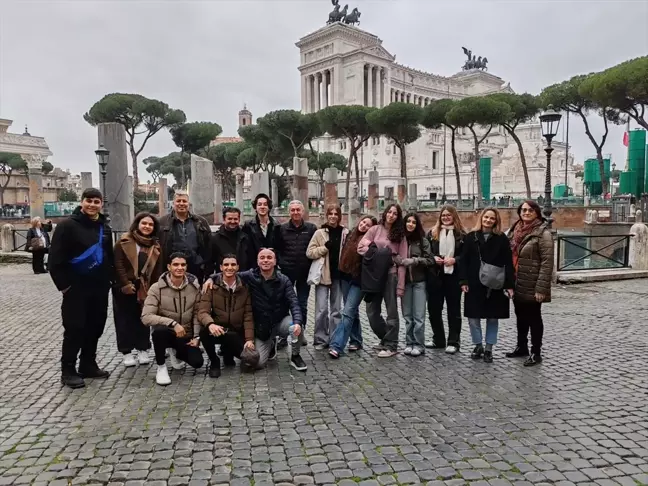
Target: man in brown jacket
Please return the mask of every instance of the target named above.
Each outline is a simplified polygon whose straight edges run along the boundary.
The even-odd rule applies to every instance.
[[[169,257],[168,272],[164,273],[156,283],[151,286],[143,306],[142,315],[142,323],[153,328],[152,339],[156,362],[158,366],[156,377],[156,382],[160,385],[167,385],[171,383],[165,361],[166,348],[171,348],[171,363],[173,368],[177,369],[184,366],[176,360],[184,361],[195,369],[203,367],[203,357],[199,345],[199,338],[200,326],[197,320],[198,303],[201,297],[200,287],[197,279],[194,275],[187,273],[187,260],[183,253],[174,253]]]
[[[214,277],[213,287],[204,293],[198,307],[198,321],[203,326],[200,337],[206,352],[210,359],[209,376],[217,379],[221,374],[220,361],[216,353],[215,345],[220,343],[225,366],[235,366],[234,357],[240,358],[243,348],[254,349],[254,328],[251,299],[248,289],[237,275],[239,265],[235,254],[225,254],[220,267],[221,272]]]

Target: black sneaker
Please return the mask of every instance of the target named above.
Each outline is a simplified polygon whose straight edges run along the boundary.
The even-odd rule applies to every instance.
[[[85,387],[85,383],[82,377],[78,375],[75,369],[71,369],[69,370],[65,369],[62,370],[61,379],[62,384],[69,387],[73,389],[77,389]]]
[[[210,378],[218,378],[221,376],[221,372],[220,363],[216,364],[215,362],[214,364],[210,364],[209,371],[208,369],[208,374]]]
[[[96,362],[88,365],[80,365],[78,374],[82,378],[89,378],[106,379],[110,376],[109,372],[99,368]]]
[[[524,366],[527,367],[534,366],[542,362],[542,356],[539,354],[531,354],[528,358],[524,363]]]
[[[227,367],[232,367],[236,366],[236,363],[233,356],[229,355],[225,355],[227,356],[224,356],[224,366]]]
[[[492,351],[488,350],[485,350],[483,356],[483,361],[486,363],[491,363],[493,362],[493,358]]]
[[[288,343],[286,338],[278,337],[277,336],[275,346],[278,351],[287,347]]]
[[[484,355],[484,350],[483,345],[480,344],[476,345],[472,353],[471,354],[471,358],[474,359],[481,359]]]
[[[507,358],[528,357],[529,353],[528,349],[524,348],[522,348],[518,346],[511,352],[504,354]]]
[[[292,367],[299,371],[306,371],[307,367],[300,355],[293,355],[291,358],[290,362]]]
[[[275,338],[268,357],[268,361],[277,359],[277,354],[279,347],[279,339]]]

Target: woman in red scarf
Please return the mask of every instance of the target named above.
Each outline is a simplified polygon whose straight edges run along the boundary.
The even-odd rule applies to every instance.
[[[543,302],[551,302],[551,288],[554,259],[553,238],[542,215],[540,207],[536,202],[528,200],[522,203],[518,208],[517,212],[520,219],[511,228],[508,235],[510,240],[516,277],[514,304],[517,320],[517,345],[514,351],[506,354],[508,358],[521,357],[528,357],[523,365],[532,366],[542,362],[541,350],[543,333],[543,322],[541,312],[541,306]],[[530,356],[527,339],[530,330],[532,347]]]

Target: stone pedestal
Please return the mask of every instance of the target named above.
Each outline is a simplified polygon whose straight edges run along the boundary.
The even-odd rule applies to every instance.
[[[308,162],[306,158],[293,157],[293,176],[292,195],[293,199],[301,201],[304,206],[305,213],[304,215],[304,219],[308,220],[309,207],[308,194]]]
[[[168,199],[167,178],[161,178],[158,183],[158,199],[159,215],[160,217],[164,216],[168,213],[167,209]]]
[[[368,200],[368,205],[367,209],[369,213],[375,216],[378,214],[379,192],[379,178],[378,171],[369,171],[368,176],[368,188],[367,192]]]
[[[389,205],[394,203],[394,187],[392,186],[386,186],[384,189],[384,203],[386,208]]]
[[[418,210],[417,184],[413,183],[414,184],[409,184],[409,189],[407,198],[408,202],[408,209],[415,211]]]
[[[270,196],[270,180],[268,172],[260,172],[251,174],[251,199],[254,199],[258,194],[262,193]]]
[[[358,219],[361,213],[361,206],[358,197],[359,190],[358,186],[354,184],[351,188],[351,198],[349,202],[348,227],[350,228],[354,228],[358,221]]]
[[[236,207],[243,213],[244,205],[243,191],[244,181],[244,174],[242,175],[235,175],[236,181],[235,195],[236,199]]]
[[[397,201],[401,208],[407,208],[407,193],[406,180],[403,178],[397,178]]]
[[[338,191],[338,169],[329,167],[325,169],[324,178],[324,203],[325,209],[331,206],[339,206]]]
[[[106,149],[110,151],[105,184],[101,189],[107,202],[106,209],[109,215],[112,229],[116,231],[128,231],[131,221],[131,211],[132,200],[129,196],[128,184],[129,168],[127,153],[126,134],[123,126],[118,123],[104,123],[98,125],[98,143],[104,145]]]
[[[192,206],[192,211],[199,215],[211,214],[214,210],[214,186],[213,163],[211,160],[191,154],[191,183],[190,202]]]
[[[45,218],[44,209],[43,186],[43,177],[41,168],[29,167],[28,171],[29,189],[30,218],[37,217]]]
[[[219,178],[212,176],[213,186],[213,193],[214,201],[213,205],[214,217],[214,224],[219,224],[222,222],[223,198],[223,189],[222,182]]]
[[[630,228],[630,233],[636,235],[630,239],[629,250],[629,264],[633,270],[648,270],[648,226],[642,223],[636,223]]]
[[[82,193],[85,189],[93,188],[92,173],[90,172],[82,172],[80,173],[81,179],[81,189]]]
[[[10,252],[14,250],[13,235],[14,226],[10,224],[4,224],[0,232],[0,250],[4,252]]]
[[[279,210],[280,203],[279,199],[278,184],[277,179],[271,179],[271,196],[273,210],[272,208],[272,214],[274,215],[278,214]]]

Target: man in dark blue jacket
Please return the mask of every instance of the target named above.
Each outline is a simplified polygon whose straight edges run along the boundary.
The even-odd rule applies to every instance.
[[[293,342],[290,364],[298,371],[306,371],[307,367],[300,355],[300,343],[298,338],[303,328],[301,309],[291,282],[288,278],[276,269],[276,259],[273,249],[264,249],[259,252],[257,259],[258,268],[237,274],[247,287],[251,297],[255,331],[255,339],[254,346],[260,357],[257,368],[261,370],[265,366],[268,360],[276,356],[276,337],[286,338],[290,337]],[[211,288],[215,274],[203,286],[204,291]]]
[[[113,257],[112,234],[105,217],[101,212],[103,202],[102,193],[98,189],[90,188],[83,191],[81,204],[68,219],[57,225],[52,238],[49,253],[49,269],[51,278],[59,291],[63,293],[62,318],[64,328],[61,363],[62,367],[61,381],[71,388],[85,387],[84,378],[107,378],[109,373],[99,368],[96,362],[96,357],[98,341],[104,330],[107,315],[109,290],[113,279]],[[77,357],[79,357],[78,373],[76,367]]]

